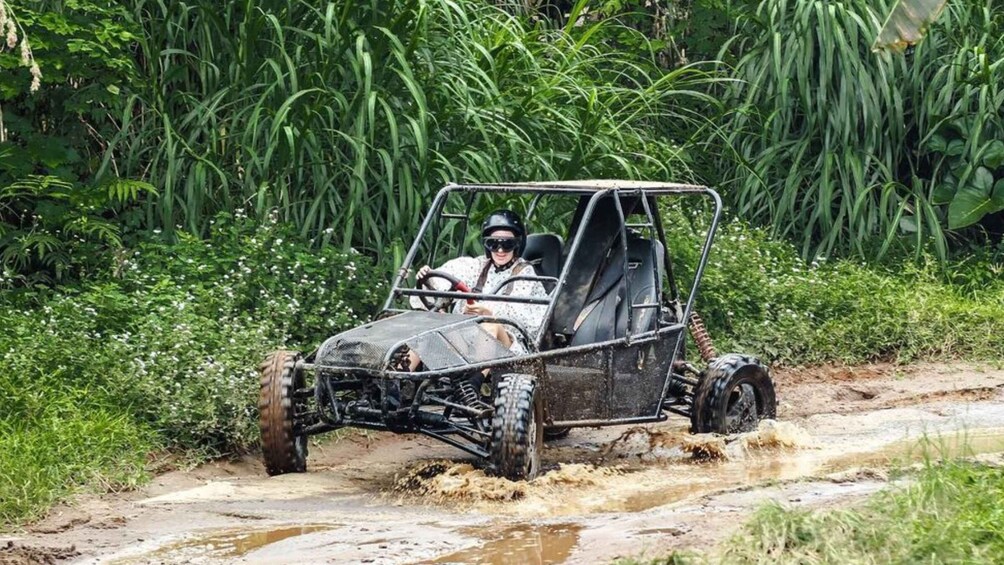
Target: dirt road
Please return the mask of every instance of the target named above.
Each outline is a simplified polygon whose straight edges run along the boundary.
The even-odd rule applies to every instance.
[[[770,498],[794,505],[824,506],[847,503],[886,486],[885,471],[895,461],[906,463],[921,456],[918,438],[929,437],[928,450],[1004,452],[1004,370],[978,366],[921,365],[909,367],[877,366],[784,371],[777,375],[780,423],[769,422],[756,433],[727,438],[688,435],[682,418],[647,427],[574,430],[568,438],[549,445],[543,454],[550,471],[531,483],[516,483],[484,476],[457,450],[427,439],[372,433],[310,446],[309,473],[268,478],[256,460],[206,465],[195,470],[163,474],[139,492],[80,499],[22,533],[0,538],[0,562],[27,558],[109,563],[329,562],[352,563],[603,563],[623,556],[656,557],[675,547],[707,549],[733,532],[750,512]]]

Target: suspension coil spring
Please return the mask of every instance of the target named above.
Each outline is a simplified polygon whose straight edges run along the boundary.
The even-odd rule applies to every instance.
[[[688,321],[688,327],[698,349],[701,357],[704,362],[709,362],[717,356],[712,340],[700,316],[694,311]]]
[[[480,400],[478,395],[469,379],[464,379],[456,384],[456,398],[459,403],[466,406],[480,408],[483,403]]]

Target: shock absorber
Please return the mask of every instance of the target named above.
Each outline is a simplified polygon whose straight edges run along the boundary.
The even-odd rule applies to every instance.
[[[709,362],[717,356],[712,340],[701,318],[696,312],[692,312],[688,322],[688,327],[698,349],[701,357],[705,363]]]
[[[481,403],[477,393],[471,383],[469,378],[465,378],[456,383],[456,399],[459,403],[472,408],[480,408]]]

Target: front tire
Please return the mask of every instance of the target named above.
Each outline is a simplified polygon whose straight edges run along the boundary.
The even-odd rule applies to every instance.
[[[493,473],[512,480],[528,480],[534,478],[540,471],[540,448],[543,443],[543,403],[536,386],[536,381],[532,376],[520,374],[507,374],[502,377],[498,387],[498,393],[495,400],[489,456]]]
[[[295,364],[302,358],[298,352],[288,351],[277,351],[270,354],[260,367],[261,375],[261,382],[259,405],[263,460],[267,473],[271,476],[295,472],[301,473],[306,471],[307,445],[307,436],[294,434],[294,421],[296,410],[295,391],[305,387],[305,379],[302,369],[298,369]]]
[[[702,375],[695,392],[691,413],[691,432],[729,434],[746,432],[755,430],[760,420],[776,418],[776,398],[774,386],[767,368],[753,357],[734,354],[727,354],[714,359]]]

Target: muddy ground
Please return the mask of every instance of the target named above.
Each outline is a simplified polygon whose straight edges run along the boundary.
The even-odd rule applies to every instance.
[[[428,439],[372,433],[312,445],[308,473],[269,478],[255,459],[206,465],[187,472],[166,472],[140,491],[81,498],[21,532],[0,536],[0,562],[201,563],[339,562],[344,563],[602,563],[626,556],[655,558],[676,547],[707,551],[734,532],[751,512],[770,498],[786,504],[819,507],[848,504],[886,486],[889,466],[907,464],[924,456],[921,438],[928,437],[928,452],[971,450],[984,453],[1004,453],[1004,370],[987,366],[920,365],[907,367],[877,366],[791,370],[778,373],[779,423],[767,422],[758,432],[727,438],[688,435],[682,418],[645,427],[574,430],[568,438],[548,445],[543,456],[550,471],[530,483],[515,483],[485,476],[460,451]]]

